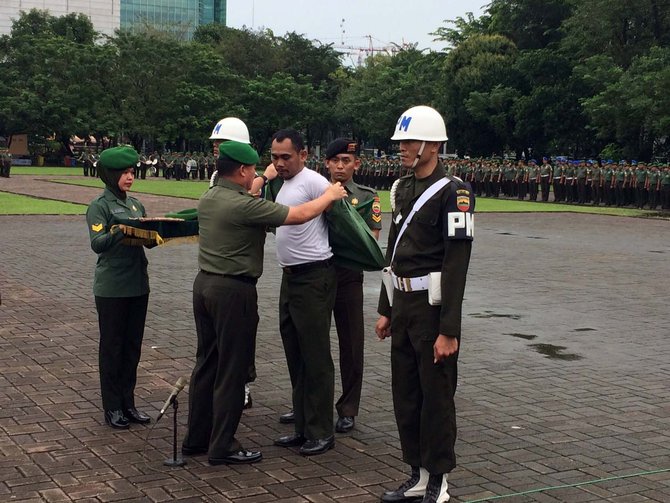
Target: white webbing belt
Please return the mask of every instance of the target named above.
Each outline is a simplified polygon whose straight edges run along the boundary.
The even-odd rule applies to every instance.
[[[391,275],[393,282],[394,288],[406,292],[426,290],[429,288],[429,275],[418,277],[408,278],[404,278],[397,276],[391,271]]]

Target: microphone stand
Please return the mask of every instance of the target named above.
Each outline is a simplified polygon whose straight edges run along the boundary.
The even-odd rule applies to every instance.
[[[175,467],[180,467],[185,465],[186,461],[182,458],[178,457],[177,450],[177,419],[178,401],[176,397],[172,400],[173,416],[173,455],[171,459],[165,460],[163,464],[166,466]]]

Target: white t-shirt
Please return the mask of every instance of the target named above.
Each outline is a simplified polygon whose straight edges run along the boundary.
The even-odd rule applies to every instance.
[[[329,259],[332,255],[328,237],[328,227],[325,216],[322,214],[317,217],[301,225],[287,225],[278,227],[276,231],[276,246],[278,262],[283,267]],[[328,180],[318,173],[304,167],[300,172],[290,179],[285,180],[276,198],[276,202],[288,206],[296,206],[315,199],[321,196],[330,184]]]

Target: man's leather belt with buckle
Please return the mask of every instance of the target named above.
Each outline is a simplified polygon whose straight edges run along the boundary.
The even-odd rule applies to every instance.
[[[405,278],[394,275],[396,274],[391,273],[392,278],[394,287],[395,288],[401,291],[408,292],[428,290],[429,286],[429,275],[421,276],[422,277]]]
[[[331,264],[332,260],[330,258],[325,260],[300,264],[289,266],[283,267],[283,271],[288,274],[292,274],[303,273],[316,268],[320,268],[327,267]]]

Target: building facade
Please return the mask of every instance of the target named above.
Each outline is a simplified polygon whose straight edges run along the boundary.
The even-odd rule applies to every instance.
[[[7,34],[11,33],[12,22],[18,18],[21,11],[30,11],[31,9],[48,10],[51,15],[59,17],[72,13],[82,13],[90,18],[96,30],[108,35],[113,35],[114,31],[120,27],[121,0],[0,0],[0,34]]]
[[[32,9],[48,10],[52,16],[61,16],[73,13],[82,13],[90,18],[96,30],[107,35],[112,35],[116,29],[141,30],[148,27],[173,33],[180,38],[190,40],[199,25],[213,23],[226,24],[226,0],[0,0],[0,34],[7,34],[11,32],[12,21],[18,18],[21,11],[28,11]]]

